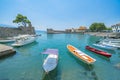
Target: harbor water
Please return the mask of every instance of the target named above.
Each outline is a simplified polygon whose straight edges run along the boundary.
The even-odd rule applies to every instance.
[[[100,49],[100,48],[91,45],[100,39],[102,38],[100,37],[93,36],[86,34],[48,34],[44,32],[37,32],[37,34],[41,34],[43,36],[38,37],[36,41],[30,44],[20,47],[14,47],[17,53],[14,55],[10,56],[0,59],[0,80],[120,80],[120,68],[116,67],[116,64],[120,63],[120,50],[116,50],[114,51],[102,49],[100,50],[103,50],[113,55],[112,56],[110,59],[109,59],[102,56],[96,54],[85,49],[85,45],[89,45],[98,49]],[[44,59],[45,59],[44,54],[40,54],[46,49],[48,48],[55,48],[59,50],[59,58],[58,65],[55,70],[54,70],[48,74],[45,74],[44,70],[43,70],[42,66]],[[92,57],[96,59],[96,62],[92,65],[88,65],[79,60],[72,55],[66,48],[67,44],[70,44],[74,46],[87,54]],[[10,45],[13,43],[8,43],[5,45]]]

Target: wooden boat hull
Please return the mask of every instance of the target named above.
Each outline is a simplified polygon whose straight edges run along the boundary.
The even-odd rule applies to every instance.
[[[112,56],[112,55],[108,53],[101,50],[99,50],[95,48],[89,47],[91,46],[86,46],[86,49],[91,51],[97,54],[104,56],[108,58]]]
[[[84,62],[88,64],[93,64],[96,60],[93,58],[84,53],[73,46],[71,45],[67,45],[68,50],[76,57]]]

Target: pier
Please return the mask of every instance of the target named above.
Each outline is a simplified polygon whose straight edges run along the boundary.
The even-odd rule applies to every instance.
[[[9,54],[14,54],[16,52],[12,47],[1,44],[0,45],[0,58],[4,56],[11,55]]]

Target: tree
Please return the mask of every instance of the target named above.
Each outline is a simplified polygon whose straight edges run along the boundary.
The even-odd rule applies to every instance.
[[[95,23],[91,24],[92,25],[88,28],[92,31],[99,31],[106,30],[106,27],[104,23]]]
[[[27,17],[20,14],[17,15],[15,20],[13,20],[13,23],[17,23],[19,25],[26,27],[27,24],[31,23],[27,18]]]

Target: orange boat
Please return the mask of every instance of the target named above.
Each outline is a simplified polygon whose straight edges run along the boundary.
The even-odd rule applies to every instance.
[[[73,46],[71,45],[67,45],[68,50],[75,56],[80,59],[84,62],[88,64],[93,64],[96,60],[93,58],[89,56],[83,52],[79,50]]]

